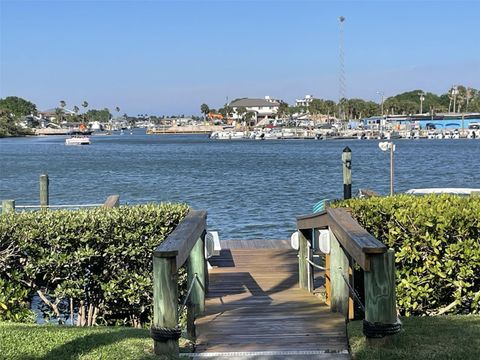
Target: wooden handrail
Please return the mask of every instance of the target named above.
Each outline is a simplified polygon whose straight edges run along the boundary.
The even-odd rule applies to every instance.
[[[324,211],[319,213],[306,215],[297,217],[297,229],[303,232],[316,228],[325,228],[329,227],[345,250],[363,269],[368,271],[370,266],[368,254],[381,254],[387,252],[387,247],[364,229],[351,215],[345,208],[328,208]]]
[[[156,355],[166,355],[178,357],[178,338],[163,335],[178,332],[178,269],[186,263],[188,288],[192,290],[191,297],[188,301],[187,322],[187,330],[191,338],[195,336],[194,320],[196,316],[204,312],[205,302],[205,294],[208,289],[207,270],[205,255],[205,241],[207,212],[202,210],[191,210],[166,239],[153,252],[153,319],[152,334],[161,333],[161,337],[153,336],[154,342],[154,351]]]
[[[385,245],[370,234],[357,222],[345,208],[328,208],[323,212],[297,217],[297,225],[299,240],[299,286],[313,293],[314,287],[314,273],[311,263],[313,252],[313,242],[316,235],[315,229],[328,229],[330,234],[330,251],[325,257],[326,270],[325,275],[326,301],[332,311],[341,312],[348,319],[353,318],[353,299],[352,295],[355,281],[353,267],[355,262],[363,269],[365,313],[364,332],[367,337],[375,338],[379,335],[385,335],[384,329],[388,328],[391,334],[399,331],[400,327],[397,317],[395,301],[395,255],[393,249],[388,249]],[[370,343],[375,340],[369,339]]]
[[[154,251],[153,255],[160,258],[171,257],[176,257],[176,269],[178,269],[184,264],[197,241],[206,230],[206,224],[207,212],[203,210],[190,210],[186,216],[178,225],[172,233],[168,236],[166,240],[159,245]]]

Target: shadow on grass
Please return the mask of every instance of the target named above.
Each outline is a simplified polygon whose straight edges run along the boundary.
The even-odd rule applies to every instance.
[[[40,358],[43,359],[63,359],[68,360],[73,359],[77,359],[82,355],[88,355],[90,352],[103,346],[113,345],[127,339],[145,339],[150,338],[145,333],[136,329],[120,329],[122,330],[107,331],[109,332],[96,331],[90,334],[76,338],[61,345],[56,347]],[[109,358],[109,355],[115,355],[111,352],[121,352],[121,348],[116,349],[105,349],[105,352],[98,355],[98,358]],[[155,358],[153,352],[150,354],[144,350],[143,354],[139,354],[134,358],[143,360]],[[36,357],[32,357],[29,359],[39,359]]]

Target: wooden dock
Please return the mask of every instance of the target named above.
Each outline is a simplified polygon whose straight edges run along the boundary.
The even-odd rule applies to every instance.
[[[317,296],[299,288],[298,264],[297,251],[291,249],[288,241],[262,240],[234,241],[222,241],[222,250],[220,256],[210,260],[213,267],[209,272],[209,290],[206,301],[205,315],[196,320],[198,338],[195,353],[186,356],[225,359],[349,359],[344,315],[332,312]]]

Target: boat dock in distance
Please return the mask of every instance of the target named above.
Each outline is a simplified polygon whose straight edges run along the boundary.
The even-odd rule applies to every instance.
[[[176,125],[170,126],[164,125],[159,127],[147,129],[147,134],[161,135],[174,134],[207,134],[211,139],[224,140],[240,140],[244,139],[267,140],[290,139],[314,139],[318,140],[337,139],[401,139],[459,139],[463,138],[470,139],[480,139],[480,114],[477,118],[462,119],[457,121],[450,119],[437,119],[428,121],[424,120],[413,122],[398,118],[384,119],[380,120],[371,118],[346,124],[330,123],[315,124],[311,121],[305,121],[298,123],[296,127],[282,125],[281,120],[265,125],[253,127],[225,125],[194,125],[180,126]]]

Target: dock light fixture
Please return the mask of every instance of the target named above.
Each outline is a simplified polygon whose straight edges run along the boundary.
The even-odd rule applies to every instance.
[[[378,144],[380,149],[385,152],[389,150],[390,150],[390,195],[394,195],[394,153],[396,149],[396,145],[391,142],[381,142]]]

